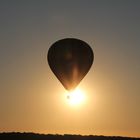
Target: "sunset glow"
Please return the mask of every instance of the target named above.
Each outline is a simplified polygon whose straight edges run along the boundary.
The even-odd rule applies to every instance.
[[[0,133],[7,132],[29,132],[45,134],[52,134],[65,135],[63,134],[114,136],[119,136],[140,137],[140,0],[29,0],[0,0],[0,17],[1,21],[0,26],[0,114]],[[75,43],[73,41],[55,46],[53,50],[58,53],[49,53],[50,48],[57,42],[64,39],[77,39],[85,42],[92,48],[94,55],[93,63],[91,66],[92,58],[92,53],[85,54],[85,49],[74,46],[82,46],[83,43]]]
[[[67,97],[67,102],[72,106],[77,106],[81,105],[85,102],[86,98],[84,92],[83,91],[79,89],[76,89],[72,91],[67,93],[66,99]]]

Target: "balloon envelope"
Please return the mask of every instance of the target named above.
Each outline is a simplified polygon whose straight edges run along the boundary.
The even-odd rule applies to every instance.
[[[48,62],[51,69],[55,75],[65,88],[65,89],[70,90],[74,89],[80,82],[82,80],[89,70],[92,64],[94,59],[94,55],[92,50],[89,45],[85,42],[81,40],[72,38],[66,38],[56,42],[49,48],[48,53]]]

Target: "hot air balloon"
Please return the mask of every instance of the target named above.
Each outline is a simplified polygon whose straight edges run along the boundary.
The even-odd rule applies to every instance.
[[[69,91],[75,89],[76,87],[85,76],[88,72],[92,64],[94,59],[94,55],[92,50],[90,46],[85,42],[81,40],[73,38],[67,38],[59,40],[56,42],[49,48],[48,53],[47,60],[48,58],[48,63],[52,71],[58,79],[61,82],[65,89]]]

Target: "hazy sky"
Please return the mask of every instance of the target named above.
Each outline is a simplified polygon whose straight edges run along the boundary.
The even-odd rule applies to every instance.
[[[140,136],[140,0],[1,0],[0,3],[0,132],[11,131],[47,133],[57,133],[62,134],[64,133],[89,135],[87,134],[104,135]],[[65,98],[65,90],[61,84],[54,75],[50,69],[47,62],[47,52],[49,47],[57,40],[68,37],[72,37],[81,39],[87,42],[93,48],[95,56],[95,61],[89,72],[78,87],[83,90],[87,97],[87,102],[81,106],[75,107],[69,106]]]

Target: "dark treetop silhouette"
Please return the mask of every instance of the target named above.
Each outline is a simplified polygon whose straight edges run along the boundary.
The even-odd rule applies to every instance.
[[[92,64],[94,59],[94,55],[92,50],[89,45],[85,42],[81,40],[72,38],[65,38],[54,43],[50,48],[48,52],[48,62],[51,69],[55,75],[59,80],[65,88],[65,89],[69,90],[73,90],[80,82],[82,80],[89,70]]]
[[[46,135],[42,134],[28,133],[0,133],[0,140],[140,140],[140,138],[125,137],[113,136],[95,136],[91,135],[87,136],[75,135],[67,135],[69,134],[61,135],[54,135],[50,134]]]

